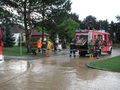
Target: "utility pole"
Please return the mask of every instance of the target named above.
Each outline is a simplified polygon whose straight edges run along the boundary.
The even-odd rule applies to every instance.
[[[44,0],[42,0],[42,42],[44,38],[44,25],[45,13],[45,7]]]
[[[44,39],[44,25],[45,13],[45,5],[44,0],[42,0],[42,43]],[[42,49],[42,55],[43,53],[43,47]]]

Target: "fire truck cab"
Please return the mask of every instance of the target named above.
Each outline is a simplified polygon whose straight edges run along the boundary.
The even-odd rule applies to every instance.
[[[92,39],[95,43],[96,39],[99,39],[100,41],[101,47],[100,51],[101,53],[104,52],[110,54],[112,53],[112,44],[111,37],[109,33],[105,32],[105,30],[76,30],[74,37],[74,40],[76,40],[76,46],[78,51],[79,49],[79,55],[82,56],[86,56],[84,55],[89,54],[88,48],[88,44]],[[95,48],[94,50],[94,54],[96,54]]]

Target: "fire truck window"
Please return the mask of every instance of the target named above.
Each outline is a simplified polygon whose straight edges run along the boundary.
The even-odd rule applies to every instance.
[[[94,35],[94,38],[95,40],[98,39],[102,40],[102,35]]]
[[[102,35],[98,35],[98,39],[101,40],[102,40]]]
[[[88,35],[77,35],[76,38],[76,40],[85,39],[89,38],[88,37]]]
[[[94,39],[96,40],[97,39],[97,35],[94,35]]]
[[[108,35],[108,40],[112,41],[112,39],[110,35]]]
[[[105,41],[106,39],[106,35],[104,35]]]
[[[77,34],[76,39],[77,40],[81,39],[80,38]]]

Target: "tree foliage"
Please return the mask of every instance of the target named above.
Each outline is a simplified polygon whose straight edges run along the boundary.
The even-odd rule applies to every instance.
[[[60,33],[61,37],[65,37],[66,39],[70,41],[73,37],[74,35],[75,30],[79,27],[79,23],[78,23],[72,19],[70,18],[65,20],[58,26],[61,28],[61,32]]]
[[[13,35],[11,31],[11,28],[9,27],[7,27],[5,31],[4,38],[5,36],[4,40],[5,44],[4,46],[6,47],[10,47],[14,46],[15,42],[15,37],[13,37]]]
[[[90,28],[90,29],[94,29],[96,24],[96,17],[95,17],[91,15],[87,16],[83,21],[83,22],[85,26],[85,28],[91,27]]]
[[[118,14],[116,17],[119,22],[120,22],[120,16]]]
[[[27,52],[30,52],[30,47],[31,35],[31,31],[34,27],[38,25],[42,27],[43,29],[47,27],[47,23],[45,22],[49,22],[48,21],[52,23],[54,24],[52,25],[62,22],[63,18],[62,18],[65,14],[69,13],[69,12],[71,8],[71,4],[70,0],[1,0],[0,3],[0,5],[3,11],[6,8],[4,7],[8,7],[12,9],[18,13],[16,15],[12,12],[9,10],[5,10],[9,13],[7,15],[11,14],[14,21],[15,20],[19,25],[20,23],[24,25],[25,29],[26,36],[26,40]],[[4,11],[3,13],[3,17],[5,15]],[[10,17],[9,19],[12,21]],[[2,17],[1,18],[2,20]]]

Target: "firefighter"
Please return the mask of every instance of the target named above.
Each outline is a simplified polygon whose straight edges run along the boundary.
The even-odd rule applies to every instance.
[[[57,51],[57,47],[58,45],[56,41],[54,41],[53,44],[54,49],[54,53],[55,55]]]
[[[95,44],[96,56],[98,60],[100,57],[101,52],[100,47],[101,47],[100,42],[99,38],[98,40],[97,38]]]
[[[61,43],[58,43],[58,47],[57,48],[59,52],[62,50],[62,46]]]
[[[42,44],[42,42],[41,37],[38,41],[37,39],[37,44],[38,52],[41,52]]]
[[[94,51],[94,46],[95,44],[93,40],[91,40],[88,45],[89,55],[90,53],[90,59],[93,59]]]
[[[72,40],[71,44],[70,42],[70,57],[71,57],[73,53],[74,57],[76,57],[75,53],[76,51],[76,44],[75,40]]]
[[[48,39],[44,38],[42,44],[42,54],[46,53],[47,44],[47,40]]]
[[[48,39],[47,43],[47,47],[46,56],[50,56],[51,54],[50,49],[51,51],[52,45],[52,44]]]

